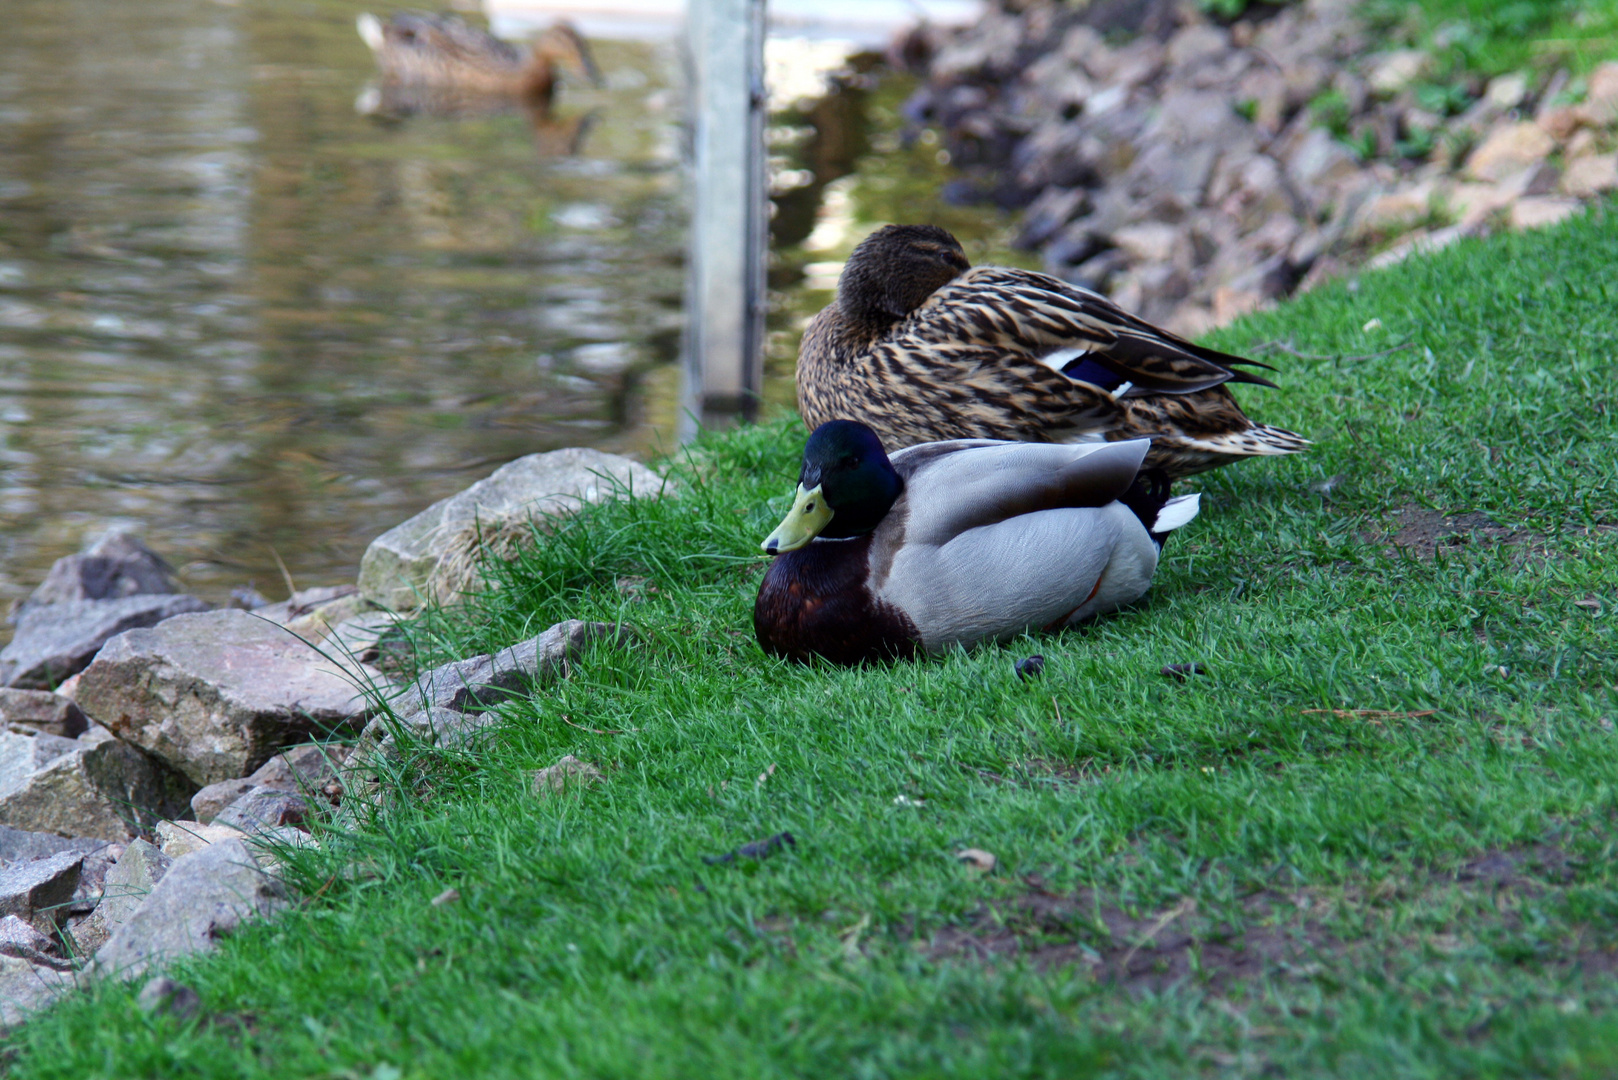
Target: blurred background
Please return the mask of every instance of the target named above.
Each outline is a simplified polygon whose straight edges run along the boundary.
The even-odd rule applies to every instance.
[[[684,233],[679,62],[673,20],[574,16],[591,39],[603,84],[565,83],[545,125],[516,110],[456,115],[362,115],[377,69],[354,24],[367,5],[354,0],[11,0],[0,45],[0,601],[26,595],[55,560],[115,525],[133,529],[178,567],[187,590],[221,603],[237,585],[283,596],[282,561],[299,587],[351,581],[366,544],[379,533],[521,454],[583,444],[645,457],[670,448],[675,419]],[[884,84],[876,55],[848,56],[885,42],[914,6],[861,4],[853,22],[811,18],[771,42],[772,152],[778,197],[769,396],[788,404],[798,322],[825,302],[836,272],[817,274],[816,250],[846,248],[864,221],[933,195],[945,166],[933,139],[901,145],[898,107],[912,89],[903,76]],[[551,8],[467,6],[460,17],[518,40],[550,22]],[[996,209],[939,210],[982,244],[1001,246],[1007,223]],[[862,162],[880,159],[877,175],[855,176]]]

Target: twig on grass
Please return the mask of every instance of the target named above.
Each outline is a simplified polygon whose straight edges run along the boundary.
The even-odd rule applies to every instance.
[[[1175,907],[1161,915],[1125,955],[1118,968],[1119,975],[1127,979],[1129,966],[1134,957],[1143,947],[1154,942],[1158,934],[1171,922],[1190,911],[1195,911],[1196,901],[1190,897],[1185,897]]]

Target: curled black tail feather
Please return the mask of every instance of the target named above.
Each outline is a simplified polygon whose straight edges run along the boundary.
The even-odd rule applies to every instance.
[[[1133,512],[1147,530],[1151,538],[1160,550],[1168,533],[1152,531],[1160,513],[1170,498],[1171,479],[1161,468],[1142,469],[1129,488],[1118,500]]]

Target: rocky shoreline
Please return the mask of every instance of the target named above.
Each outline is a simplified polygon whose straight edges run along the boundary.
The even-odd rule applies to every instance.
[[[385,795],[385,778],[410,746],[465,745],[490,725],[498,702],[552,680],[598,639],[634,640],[631,628],[571,621],[496,653],[446,664],[406,681],[395,676],[413,663],[398,622],[428,600],[449,604],[477,579],[471,569],[483,553],[501,550],[582,506],[625,492],[644,498],[672,494],[659,476],[630,459],[584,448],[521,458],[377,538],[366,552],[357,585],[305,590],[279,603],[221,610],[180,592],[167,563],[132,537],[117,532],[60,561],[14,615],[17,633],[0,660],[0,1029],[90,980],[145,976],[173,958],[209,948],[242,921],[270,914],[289,902],[277,853],[318,843],[321,830],[350,826]],[[535,777],[536,791],[594,775],[591,766],[568,758]],[[156,974],[143,995],[153,1007],[180,1008],[186,990]]]
[[[961,200],[984,199],[1023,210],[1019,246],[1039,253],[1048,272],[1108,294],[1127,310],[1191,336],[1362,265],[1381,265],[1470,236],[1554,224],[1618,185],[1618,62],[1604,63],[1578,81],[1563,69],[1436,81],[1437,60],[1423,51],[1381,44],[1349,0],[1254,6],[1233,22],[1216,21],[1194,3],[1172,0],[1074,5],[1035,0],[992,5],[981,22],[955,32],[922,29],[895,44],[893,59],[922,75],[924,83],[906,108],[911,121],[940,128],[950,160],[964,174],[951,191]]]

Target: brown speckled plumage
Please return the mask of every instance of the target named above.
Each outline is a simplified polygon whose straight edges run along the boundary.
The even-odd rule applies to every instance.
[[[801,345],[797,376],[799,410],[810,429],[832,419],[852,419],[872,427],[890,449],[958,437],[1058,443],[1091,434],[1114,440],[1149,437],[1155,440],[1145,466],[1186,477],[1247,456],[1296,452],[1309,444],[1295,433],[1251,422],[1222,383],[1272,384],[1237,367],[1262,365],[1201,347],[1137,319],[1100,296],[1040,273],[995,267],[970,268],[957,242],[946,231],[930,226],[889,226],[864,241],[846,266],[836,301],[812,320]],[[1102,385],[1071,377],[1041,359],[1055,353],[1069,353],[1111,381]],[[1107,391],[1131,383],[1118,398]]]
[[[560,21],[540,33],[526,50],[473,27],[454,16],[406,12],[392,15],[385,22],[367,14],[359,18],[359,33],[372,50],[385,83],[510,99],[538,109],[548,108],[553,98],[559,69],[599,84],[599,74],[585,41],[571,25]]]

